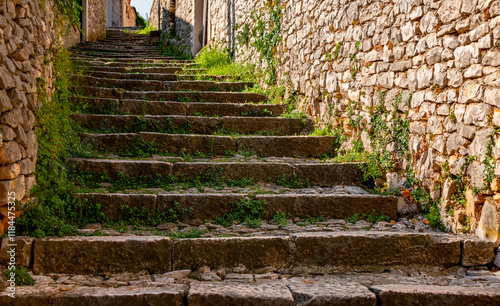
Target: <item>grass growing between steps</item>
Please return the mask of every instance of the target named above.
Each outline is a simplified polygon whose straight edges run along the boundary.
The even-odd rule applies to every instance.
[[[263,85],[259,84],[259,80],[265,79],[267,72],[250,63],[245,64],[232,62],[226,51],[217,46],[213,46],[210,48],[206,47],[196,56],[195,61],[198,67],[207,69],[201,73],[197,73],[197,79],[202,80],[213,80],[209,76],[228,76],[230,81],[239,81],[256,83],[253,87],[245,89],[244,92],[263,94],[268,96],[268,100],[264,104],[284,104],[288,106],[286,112],[282,117],[289,118],[293,118],[308,119],[304,111],[298,109],[297,106],[303,98],[299,93],[293,90],[288,90],[283,86],[279,86],[274,83],[267,83]],[[188,74],[185,70],[183,73]]]
[[[133,177],[122,172],[118,172],[115,178],[111,179],[106,173],[99,173],[83,171],[74,169],[70,172],[69,177],[74,184],[79,188],[78,192],[92,192],[103,188],[112,193],[119,191],[132,190],[144,190],[150,188],[160,188],[167,191],[173,191],[179,189],[197,188],[199,192],[204,192],[204,187],[211,187],[217,190],[221,190],[225,188],[243,188],[255,186],[254,179],[250,177],[242,177],[236,180],[226,178],[223,174],[224,169],[213,167],[204,172],[200,172],[193,178],[187,178],[183,176],[166,175],[158,174],[152,177],[143,176],[137,177]],[[308,188],[312,187],[308,179],[304,180],[300,179],[295,175],[289,178],[284,175],[276,180],[269,178],[269,183],[274,183],[285,188],[296,189]],[[112,182],[112,186],[106,185]],[[104,182],[107,187],[103,187]]]
[[[220,225],[227,227],[231,226],[235,223],[247,223],[248,227],[252,228],[256,228],[260,226],[265,212],[266,201],[258,201],[253,197],[249,199],[243,199],[239,201],[231,203],[232,208],[232,212],[226,214],[221,217],[216,218],[215,222]]]

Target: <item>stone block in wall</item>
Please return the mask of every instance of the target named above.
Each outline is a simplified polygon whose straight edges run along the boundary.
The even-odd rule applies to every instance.
[[[13,141],[6,141],[8,142],[3,142],[3,144],[0,148],[0,165],[12,164],[13,163],[20,161],[22,157],[22,153],[21,148],[17,142]]]
[[[11,110],[12,108],[11,100],[9,98],[5,90],[0,90],[0,113],[3,112]]]
[[[500,204],[496,201],[490,198],[486,200],[482,210],[481,218],[478,224],[477,233],[480,238],[487,241],[492,241],[494,242],[500,240]]]
[[[474,161],[468,166],[467,170],[467,174],[469,178],[470,185],[481,190],[484,188],[484,181],[485,175],[484,177],[485,169],[485,164],[482,163],[477,161]]]
[[[476,103],[467,105],[466,111],[465,111],[463,119],[466,124],[471,124],[480,127],[484,127],[488,126],[489,122],[488,123],[488,118],[491,113],[491,106],[487,104],[483,103]]]
[[[8,203],[8,193],[13,191],[15,192],[16,200],[21,200],[24,198],[26,190],[25,182],[25,178],[23,175],[19,175],[15,180],[10,180],[0,181],[0,206],[2,206]]]
[[[455,61],[455,66],[458,68],[465,68],[473,64],[477,64],[480,63],[479,58],[479,50],[476,44],[469,44],[471,45],[457,47],[454,51]],[[483,60],[483,65],[484,63],[484,58]]]
[[[482,64],[486,66],[494,66],[492,67],[500,66],[500,51],[496,51],[488,50],[482,59]]]
[[[15,87],[16,86],[14,80],[14,79],[9,71],[4,66],[0,66],[0,88],[4,89],[2,90],[7,90]]]
[[[23,119],[21,109],[18,107],[14,107],[13,109],[7,112],[3,113],[2,112],[2,116],[0,116],[0,124],[6,124],[13,128],[17,127],[17,126],[23,122]]]
[[[21,171],[20,163],[16,163],[8,165],[0,166],[0,180],[11,180],[16,179],[19,175]]]

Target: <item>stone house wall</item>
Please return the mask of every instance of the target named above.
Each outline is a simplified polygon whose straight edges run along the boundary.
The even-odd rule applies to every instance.
[[[500,162],[500,138],[493,127],[500,125],[500,0],[308,0],[304,1],[281,1],[281,42],[277,49],[279,82],[305,95],[306,99],[301,107],[322,125],[343,126],[351,138],[361,138],[366,149],[370,149],[370,142],[364,130],[346,124],[355,115],[364,126],[370,127],[370,112],[379,102],[379,91],[386,91],[385,107],[394,112],[393,102],[399,97],[398,111],[407,114],[410,124],[409,148],[411,159],[402,161],[403,172],[413,169],[417,177],[430,192],[433,199],[442,201],[441,216],[448,228],[455,232],[461,231],[467,222],[473,231],[485,236],[480,224],[489,222],[500,223]],[[224,45],[227,41],[227,0],[212,0],[210,6],[211,42]],[[463,173],[468,177],[467,206],[452,204],[451,197],[457,187],[449,179],[442,187],[440,182],[441,170],[447,164],[452,175]],[[236,8],[236,22],[241,30],[246,23],[255,27],[251,14],[270,2],[262,0],[234,0]],[[242,62],[256,62],[260,55],[254,47],[237,46],[236,59]],[[396,173],[388,175],[390,186],[400,184]],[[186,11],[190,9],[179,4],[178,11]],[[494,175],[493,182],[485,181],[488,175]],[[390,126],[391,115],[385,118]],[[387,150],[394,151],[393,146],[388,145]]]
[[[87,1],[87,11],[88,9],[87,17],[88,19],[87,24],[87,28],[86,37],[88,41],[95,41],[106,38],[106,0],[93,0],[91,1]]]
[[[49,89],[53,81],[53,64],[51,60],[51,49],[56,46],[59,42],[66,46],[71,46],[81,41],[79,31],[71,30],[64,38],[60,36],[59,29],[55,29],[52,1],[45,1],[44,7],[38,0],[22,1],[0,0],[0,214],[5,211],[1,208],[8,202],[7,192],[15,191],[17,200],[26,201],[30,195],[30,189],[35,185],[35,167],[37,159],[38,146],[37,139],[34,129],[36,111],[40,106],[36,96],[37,86],[37,77],[46,80]],[[94,40],[105,37],[106,0],[96,0],[88,2],[88,38]]]
[[[43,8],[37,1],[20,2],[20,4],[14,4],[18,1],[6,0],[0,2],[0,166],[0,207],[6,204],[8,199],[8,192],[14,191],[18,200],[28,199],[30,190],[35,184],[35,168],[38,147],[37,140],[34,130],[35,114],[38,105],[36,96],[37,84],[37,78],[41,77],[50,84],[52,77],[52,64],[45,65],[44,57],[57,38],[53,29],[54,19],[49,0]]]
[[[171,23],[169,10],[171,6],[172,0],[154,0],[150,11],[149,24],[153,27],[164,32],[170,31],[170,23]],[[158,10],[160,10],[160,16],[159,18]],[[161,22],[161,24],[158,23]]]
[[[121,0],[112,0],[111,3],[111,8],[106,8],[111,10],[111,26],[114,27],[121,27],[123,23],[123,10],[122,5],[123,7],[123,1]]]

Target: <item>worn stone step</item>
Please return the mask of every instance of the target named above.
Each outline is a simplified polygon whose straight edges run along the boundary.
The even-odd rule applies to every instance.
[[[61,285],[28,287],[19,287],[16,291],[16,298],[12,304],[12,298],[8,297],[6,292],[0,293],[0,303],[4,305],[30,305],[34,306],[59,305],[100,305],[104,306],[121,305],[167,305],[177,306],[188,305],[192,306],[205,305],[226,305],[230,306],[245,305],[273,306],[278,305],[286,306],[303,305],[347,305],[376,306],[377,298],[367,287],[353,282],[331,283],[319,283],[311,281],[304,282],[280,280],[260,280],[254,283],[233,281],[215,282],[206,282],[192,281],[188,284],[167,284],[161,285],[157,281],[148,286],[124,286],[115,288],[68,286]]]
[[[191,286],[187,299],[188,305],[252,305],[271,306],[275,305],[286,306],[292,306],[296,305],[292,294],[286,285],[275,282],[260,284],[222,283],[218,283],[212,282],[208,283],[200,282],[191,283]]]
[[[85,139],[93,143],[96,149],[112,152],[121,150],[132,145],[138,140],[148,143],[153,143],[160,150],[173,154],[195,154],[199,152],[215,155],[221,155],[228,151],[236,152],[240,150],[244,150],[252,152],[261,157],[311,157],[318,158],[328,155],[333,155],[335,151],[335,137],[331,136],[326,137],[314,136],[245,136],[239,137],[171,134],[143,132],[139,133],[113,134],[96,134],[82,133],[81,136]]]
[[[251,82],[225,82],[203,81],[197,81],[182,80],[184,81],[165,82],[165,90],[172,91],[182,91],[186,90],[199,91],[223,91],[221,92],[230,91],[230,92],[237,91],[241,91],[247,88],[252,88],[255,84]]]
[[[180,73],[185,71],[194,73],[199,72],[206,71],[203,69],[184,69],[181,67],[115,67],[99,66],[95,66],[91,68],[94,71],[110,72],[125,73],[152,73],[173,74]]]
[[[165,91],[127,91],[124,96],[124,99],[139,99],[151,101],[170,101],[193,102],[218,102],[222,103],[226,102],[231,103],[261,103],[267,101],[267,96],[261,94],[245,92],[231,92],[209,91]]]
[[[164,85],[162,81],[151,80],[117,79],[110,79],[79,75],[72,75],[72,81],[79,84],[83,86],[89,86],[105,88],[122,88],[126,90],[149,91],[159,91],[164,90]]]
[[[122,133],[153,132],[168,131],[169,133],[196,134],[210,135],[222,131],[230,133],[251,134],[294,135],[310,132],[314,129],[314,122],[310,119],[304,121],[300,119],[288,118],[229,117],[203,117],[199,116],[157,115],[136,116],[132,115],[102,115],[80,114],[74,114],[70,117],[78,124],[91,131],[96,131],[96,130]]]
[[[251,88],[254,84],[250,82],[225,82],[203,81],[175,81],[176,79],[175,74],[159,74],[162,76],[168,76],[171,81],[165,82],[154,79],[154,75],[145,75],[140,79],[134,78],[139,74],[114,73],[113,77],[97,77],[94,71],[93,76],[83,75],[71,75],[72,81],[83,86],[89,86],[113,88],[122,88],[129,91],[160,91],[164,90],[173,91],[219,91],[226,92],[241,91],[247,88]]]
[[[83,63],[88,64],[90,70],[91,69],[96,66],[119,67],[185,67],[190,68],[197,67],[197,64],[192,63],[174,62],[159,62],[155,63],[143,62],[116,62],[113,60],[109,60],[107,61],[83,61]]]
[[[171,74],[163,73],[153,73],[149,74],[135,73],[129,73],[109,72],[97,71],[89,70],[88,73],[92,76],[100,78],[117,79],[124,79],[147,80],[170,81],[175,81],[179,78],[176,74],[170,73]]]
[[[479,305],[500,305],[500,287],[475,287],[453,286],[417,285],[403,284],[377,285],[369,288],[376,294],[379,305]]]
[[[80,52],[73,52],[76,54],[102,58],[102,57],[113,58],[151,58],[157,59],[166,58],[170,58],[168,57],[163,57],[158,53],[139,52],[129,53],[124,52],[118,53],[104,52],[82,51]]]
[[[77,95],[85,97],[89,97],[106,99],[117,100],[123,100],[124,90],[120,88],[108,88],[89,86],[79,86],[77,87],[70,87],[71,91]]]
[[[91,112],[98,114],[103,114],[118,113],[136,115],[177,115],[200,116],[239,116],[258,117],[281,116],[285,111],[287,106],[283,104],[252,104],[222,103],[178,102],[147,101],[141,100],[125,100],[121,101],[117,99],[76,97],[72,100],[80,100],[90,107]]]
[[[93,61],[109,62],[109,61],[125,63],[179,63],[183,64],[190,63],[194,63],[194,60],[190,60],[178,59],[174,57],[162,57],[158,59],[147,58],[121,59],[98,58],[92,58]],[[88,58],[84,58],[85,61]]]
[[[105,54],[110,53],[118,53],[139,54],[158,53],[158,49],[157,48],[153,46],[149,47],[145,46],[141,46],[138,48],[124,48],[108,46],[104,47],[105,46],[96,47],[98,46],[92,47],[86,47],[82,46],[75,52],[88,52]]]
[[[157,61],[161,62],[166,61],[166,62],[173,61],[175,62],[180,61],[185,61],[174,57],[151,54],[146,56],[139,57],[135,56],[131,56],[119,57],[118,58],[110,56],[104,56],[100,57],[95,54],[91,55],[88,55],[89,52],[72,52],[72,58],[77,59],[75,60],[93,61],[108,62],[113,61],[118,62],[122,62],[127,63],[125,62]]]
[[[208,171],[220,171],[222,176],[230,180],[237,180],[243,178],[251,178],[254,183],[261,183],[274,182],[283,177],[289,180],[294,176],[305,183],[307,179],[312,186],[333,186],[342,184],[349,185],[357,183],[363,174],[360,163],[332,163],[318,164],[322,168],[316,167],[310,163],[298,163],[251,161],[241,162],[183,162],[171,163],[156,161],[91,159],[69,158],[69,164],[76,166],[79,170],[98,173],[106,173],[111,178],[116,178],[118,171],[135,178],[143,176],[153,177],[157,174],[167,175],[171,174],[191,180]],[[314,168],[315,171],[304,172],[303,168]],[[279,196],[274,201],[278,204]],[[328,178],[322,173],[328,173]]]
[[[255,196],[256,201],[266,201],[264,219],[270,219],[279,211],[286,213],[292,218],[305,218],[309,216],[317,217],[321,216],[332,219],[342,219],[357,214],[370,214],[374,211],[388,216],[393,220],[397,219],[397,197],[391,196],[381,196],[366,194],[351,195],[347,194],[290,194],[274,195],[264,194]],[[112,194],[90,193],[88,194],[79,194],[79,198],[92,199],[92,203],[101,204],[102,212],[111,219],[116,220],[120,214],[120,207],[125,204],[130,207],[143,208],[161,213],[173,208],[177,205],[183,209],[193,209],[182,217],[182,221],[187,223],[200,222],[207,220],[214,220],[232,211],[232,204],[250,196],[242,193],[236,194],[213,193],[193,194],[162,194],[154,195],[132,194]],[[140,172],[146,173],[150,166]],[[96,169],[102,169],[102,166]]]
[[[287,236],[178,239],[174,241],[166,237],[116,236],[72,237],[35,239],[33,246],[33,271],[38,274],[56,273],[75,274],[98,274],[129,272],[136,273],[144,270],[152,274],[188,269],[195,270],[204,266],[214,269],[222,267],[232,268],[243,265],[251,271],[272,267],[274,271],[281,273],[320,274],[355,271],[378,272],[399,267],[409,268],[430,269],[460,265],[462,259],[476,250],[468,250],[460,246],[471,238],[442,234],[363,231],[333,232],[300,233]],[[483,248],[487,246],[493,258],[494,252],[493,243],[478,242]]]
[[[136,273],[144,270],[150,272],[172,271],[172,240],[167,237],[147,237],[113,236],[111,237],[81,237],[47,238],[34,241],[33,251],[34,255],[33,264],[33,271],[38,274],[55,273],[82,274],[94,274],[130,272]]]
[[[91,305],[109,306],[118,305],[160,305],[183,306],[189,289],[187,285],[175,284],[170,284],[169,286],[157,287],[121,287],[115,288],[54,286],[51,288],[29,287],[20,287],[16,288],[15,300],[8,296],[6,292],[0,292],[0,304],[4,305],[27,306],[46,306]]]

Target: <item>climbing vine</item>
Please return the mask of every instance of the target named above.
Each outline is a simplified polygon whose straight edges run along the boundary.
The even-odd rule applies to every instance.
[[[238,27],[239,33],[237,37],[239,44],[247,46],[249,45],[255,48],[259,53],[259,59],[260,63],[265,63],[265,82],[269,84],[276,84],[277,80],[277,75],[276,71],[278,63],[276,55],[278,46],[282,40],[281,33],[281,6],[279,0],[268,0],[265,4],[263,9],[254,12],[251,16],[253,27],[248,24],[241,25]]]
[[[402,93],[396,95],[393,105],[394,110],[391,112],[385,107],[386,91],[379,91],[379,102],[370,110],[370,124],[369,135],[370,143],[373,149],[373,153],[368,155],[368,164],[365,170],[365,180],[380,178],[386,173],[398,170],[402,159],[410,159],[409,145],[410,125],[407,116],[407,112],[403,113],[398,110],[399,105],[402,100]],[[387,123],[387,117],[392,116],[392,123],[390,127]],[[393,150],[387,150],[388,146],[393,146]],[[411,101],[411,95],[409,101]]]

